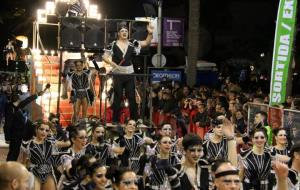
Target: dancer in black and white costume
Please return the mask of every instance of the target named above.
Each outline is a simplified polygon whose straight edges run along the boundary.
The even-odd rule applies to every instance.
[[[173,153],[171,153],[171,147],[173,142],[169,136],[161,136],[158,138],[159,154],[150,156],[148,163],[145,169],[147,177],[146,180],[146,189],[160,190],[167,189],[171,189],[173,190],[180,189],[180,181],[178,177],[178,171],[176,167],[174,167],[180,163],[180,159]]]
[[[113,148],[115,153],[116,153],[121,156],[119,156],[119,157],[121,164],[119,164],[123,167],[128,167],[132,169],[133,171],[138,172],[140,168],[140,163],[141,149],[143,144],[149,144],[154,143],[152,139],[148,137],[143,138],[136,134],[135,135],[136,123],[134,120],[129,120],[125,125],[125,134],[124,136],[120,136],[119,138],[115,140],[115,143]]]
[[[125,94],[129,101],[130,114],[130,118],[135,120],[138,119],[137,105],[135,98],[135,77],[130,75],[125,75],[134,73],[134,70],[132,62],[133,56],[140,53],[140,49],[149,45],[153,37],[153,32],[154,28],[152,25],[148,25],[147,29],[148,33],[147,37],[144,41],[130,40],[128,39],[129,33],[127,23],[121,22],[118,27],[118,39],[112,43],[112,48],[110,53],[105,53],[102,58],[107,63],[114,67],[113,72],[117,74],[113,76],[114,93],[113,112],[113,122],[118,123],[120,119],[121,101],[123,94],[123,89],[125,89]]]
[[[272,157],[269,149],[264,148],[267,141],[267,135],[265,129],[261,128],[255,130],[252,138],[253,144],[253,148],[245,151],[241,151],[240,154],[241,163],[240,164],[240,176],[243,176],[243,190],[249,190],[253,189],[258,190],[267,190],[269,185],[269,181],[268,179],[270,174]]]
[[[105,139],[105,129],[103,126],[99,125],[96,125],[92,127],[92,139],[90,143],[86,146],[86,154],[89,154],[94,156],[97,160],[99,162],[103,165],[105,166],[109,166],[113,161],[113,157],[114,153],[112,151],[112,145],[106,142]]]
[[[66,153],[61,156],[61,160],[63,168],[63,174],[60,179],[58,186],[61,190],[63,186],[67,186],[71,184],[75,181],[77,180],[76,176],[69,175],[68,171],[69,171],[72,166],[72,162],[73,160],[77,160],[85,154],[86,149],[85,149],[87,141],[87,133],[85,127],[86,126],[69,126],[67,129],[69,133],[69,138],[72,144],[70,148],[66,151]]]
[[[67,78],[69,82],[72,89],[71,93],[70,102],[74,104],[73,109],[74,109],[72,121],[75,125],[78,121],[80,112],[80,109],[82,109],[82,118],[86,118],[87,117],[87,113],[88,105],[91,105],[94,100],[94,94],[91,80],[93,74],[94,76],[95,72],[87,69],[84,69],[83,65],[83,61],[79,60],[78,59],[75,63],[76,70],[68,73]]]
[[[205,157],[208,161],[212,160],[223,159],[227,159],[228,155],[228,143],[223,133],[222,127],[223,123],[220,119],[216,119],[212,121],[213,132],[203,144],[204,149]]]
[[[29,170],[33,173],[36,179],[35,182],[35,189],[51,189],[56,190],[56,182],[53,171],[53,167],[57,166],[61,163],[54,159],[57,158],[53,156],[53,152],[54,146],[51,142],[46,139],[48,135],[50,130],[49,125],[45,123],[40,123],[42,124],[37,125],[35,138],[29,141],[22,143],[22,148],[26,154],[30,162],[29,166]]]

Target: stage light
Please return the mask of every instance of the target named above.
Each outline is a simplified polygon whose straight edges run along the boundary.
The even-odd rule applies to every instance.
[[[47,23],[47,14],[46,10],[42,9],[38,9],[37,12],[37,22],[42,23]]]
[[[42,76],[38,76],[38,80],[39,82],[43,82],[46,81],[46,78]]]
[[[20,48],[25,49],[28,47],[28,38],[25,36],[17,36],[16,39],[20,41],[22,41],[22,47]]]
[[[90,6],[89,0],[83,0],[84,5],[87,10],[89,10],[89,6]]]
[[[127,98],[124,102],[124,106],[126,107],[130,106],[129,105]]]
[[[68,0],[55,0],[55,3],[60,2],[68,3],[70,1]]]
[[[46,7],[47,14],[49,14],[54,15],[55,13],[55,2],[51,1],[47,1],[46,4],[45,8]]]
[[[44,50],[44,54],[47,55],[48,55],[48,50]]]
[[[54,56],[55,52],[54,50],[51,50],[51,56]]]
[[[101,20],[102,16],[99,12],[97,15],[97,20]]]
[[[20,89],[22,93],[27,93],[28,91],[28,85],[26,84],[22,84]]]
[[[38,75],[42,75],[43,73],[43,69],[39,68],[38,68],[35,70],[37,76]]]
[[[88,17],[91,18],[97,18],[98,14],[98,6],[93,4],[94,5],[90,5],[88,11]]]

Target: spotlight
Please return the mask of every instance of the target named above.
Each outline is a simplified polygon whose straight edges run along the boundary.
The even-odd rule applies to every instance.
[[[126,107],[130,106],[129,105],[128,100],[125,100],[124,105]]]
[[[22,41],[22,47],[20,48],[25,49],[28,47],[28,38],[25,36],[17,36],[16,39],[20,41]]]
[[[42,23],[47,23],[47,14],[46,10],[42,9],[38,9],[37,12],[37,22]]]
[[[52,1],[47,1],[46,4],[45,8],[46,7],[47,14],[49,14],[54,15],[55,13],[55,3]]]
[[[28,85],[26,84],[22,84],[20,89],[22,93],[27,93],[28,91]]]

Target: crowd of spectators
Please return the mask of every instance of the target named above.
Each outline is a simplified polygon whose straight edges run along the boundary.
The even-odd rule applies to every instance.
[[[103,120],[93,116],[86,120],[69,126],[64,130],[59,122],[59,115],[51,114],[47,121],[29,121],[29,117],[24,114],[24,107],[44,93],[48,86],[42,91],[31,95],[21,87],[29,80],[21,75],[15,75],[2,74],[0,97],[1,109],[0,116],[4,119],[5,139],[9,145],[9,152],[6,163],[0,166],[6,168],[16,163],[10,161],[18,161],[23,163],[31,173],[29,179],[26,172],[26,180],[37,189],[166,189],[179,190],[184,188],[197,189],[238,189],[242,186],[245,190],[256,189],[265,190],[275,188],[282,190],[294,188],[299,185],[299,181],[294,179],[300,171],[298,167],[300,147],[297,143],[292,143],[294,137],[288,126],[271,126],[268,122],[268,113],[264,111],[257,111],[252,126],[247,125],[249,103],[268,104],[268,95],[259,90],[252,92],[245,91],[236,83],[228,77],[217,89],[205,86],[193,87],[176,82],[165,80],[159,83],[153,84],[147,104],[152,112],[152,122],[148,126],[140,120],[136,121],[128,118],[124,124],[110,127]],[[277,107],[298,110],[300,98],[289,96],[286,102]],[[5,182],[0,170],[0,183],[9,186],[10,181]],[[288,169],[284,163],[288,163],[294,168]],[[13,175],[12,179],[19,177]]]

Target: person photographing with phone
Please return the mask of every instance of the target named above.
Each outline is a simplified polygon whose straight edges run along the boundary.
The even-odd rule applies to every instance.
[[[123,96],[123,89],[125,89],[125,94],[129,101],[130,114],[130,118],[135,120],[138,119],[137,106],[135,98],[135,77],[128,74],[133,74],[134,70],[132,60],[134,55],[140,53],[140,49],[150,45],[151,41],[153,37],[153,33],[154,27],[149,24],[147,28],[148,34],[145,40],[141,41],[128,39],[129,33],[128,27],[126,22],[121,22],[118,26],[118,39],[111,43],[112,47],[110,53],[106,52],[102,57],[105,62],[113,66],[113,71],[111,71],[115,74],[113,77],[114,92],[113,113],[113,122],[119,123],[120,118],[121,100]]]
[[[18,158],[20,152],[20,148],[25,130],[30,130],[25,128],[28,121],[27,117],[23,115],[23,108],[30,103],[38,98],[38,96],[42,96],[50,87],[52,85],[48,84],[47,84],[45,88],[41,91],[30,96],[24,100],[21,101],[18,94],[13,94],[11,100],[11,101],[8,105],[5,112],[5,118],[6,118],[4,127],[5,133],[5,137],[6,141],[9,141],[9,151],[7,157],[7,161],[16,161]]]

